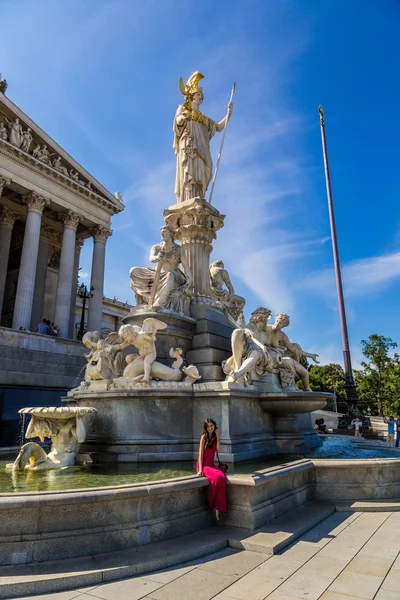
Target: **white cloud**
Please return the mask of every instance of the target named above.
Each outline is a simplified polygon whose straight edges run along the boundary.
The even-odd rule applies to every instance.
[[[344,264],[342,269],[344,289],[347,297],[359,297],[368,294],[381,292],[387,288],[391,283],[400,278],[400,252],[395,252],[390,254],[360,259]],[[336,293],[334,275],[333,269],[325,269],[311,273],[302,280],[302,288],[324,296],[328,299],[333,297]]]

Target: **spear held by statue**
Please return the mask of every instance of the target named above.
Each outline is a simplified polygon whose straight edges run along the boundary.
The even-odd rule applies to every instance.
[[[218,156],[215,170],[214,175],[212,180],[212,184],[210,193],[209,202],[211,204],[214,188],[218,172],[221,157],[225,139],[227,127],[229,119],[226,118],[219,152]],[[228,106],[229,108],[232,104],[233,98],[235,92],[236,82],[234,82],[232,86],[231,94]]]

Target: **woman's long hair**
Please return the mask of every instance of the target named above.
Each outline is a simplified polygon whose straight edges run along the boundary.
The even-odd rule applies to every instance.
[[[212,447],[217,438],[216,435],[217,424],[216,423],[213,419],[209,418],[208,418],[204,421],[203,426],[203,432],[201,433],[205,434],[205,449]],[[214,430],[212,434],[210,439],[208,434],[207,427],[210,423],[214,425]]]

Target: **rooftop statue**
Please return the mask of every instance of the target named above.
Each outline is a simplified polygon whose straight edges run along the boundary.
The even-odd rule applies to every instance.
[[[154,310],[165,309],[188,315],[190,300],[193,294],[193,283],[192,272],[187,261],[185,253],[181,246],[174,242],[174,231],[170,226],[165,226],[160,229],[162,242],[151,247],[149,261],[157,264],[157,268],[139,267],[133,267],[130,271],[131,287],[136,294],[136,306],[147,305]],[[181,263],[183,272],[179,267]]]
[[[184,103],[179,106],[175,115],[173,128],[174,132],[174,145],[176,160],[176,174],[175,193],[178,203],[197,197],[204,198],[212,176],[212,160],[210,150],[210,140],[217,132],[221,132],[230,118],[234,105],[229,101],[227,114],[218,124],[200,112],[199,108],[204,99],[203,90],[198,86],[199,82],[204,76],[196,71],[184,85],[181,77],[179,84],[181,92],[185,98]]]

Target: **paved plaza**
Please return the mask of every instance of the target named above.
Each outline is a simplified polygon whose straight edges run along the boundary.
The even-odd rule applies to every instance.
[[[70,591],[38,596],[30,596],[31,600],[96,600],[138,600],[144,598],[151,600],[291,600],[299,599],[348,600],[354,599],[400,600],[400,512],[336,512],[309,531],[290,546],[274,556],[256,552],[235,550],[230,548],[174,567],[147,574],[143,576]]]

